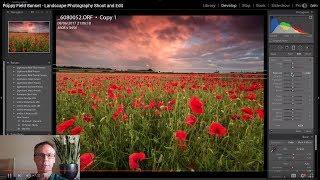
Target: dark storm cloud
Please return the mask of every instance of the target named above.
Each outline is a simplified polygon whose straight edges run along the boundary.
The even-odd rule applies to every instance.
[[[9,32],[17,32],[22,33],[20,32],[35,33],[49,33],[49,22],[33,21],[13,21],[9,22]]]
[[[68,30],[57,30],[57,61],[58,65],[69,65],[115,67],[121,69],[139,69],[151,68],[162,71],[189,72],[212,72],[217,70],[222,71],[263,71],[263,17],[259,16],[118,16],[116,21],[104,22],[97,20],[92,22],[93,26],[84,26],[72,31]]]

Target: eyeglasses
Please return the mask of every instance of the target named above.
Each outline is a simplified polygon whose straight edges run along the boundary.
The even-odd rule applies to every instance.
[[[52,159],[55,158],[55,154],[47,154],[41,153],[38,153],[34,154],[34,157],[40,157],[44,159],[45,159],[46,156],[48,159]]]

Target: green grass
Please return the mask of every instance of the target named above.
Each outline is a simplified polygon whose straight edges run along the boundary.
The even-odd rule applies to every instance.
[[[225,87],[217,85],[214,91],[198,89],[194,91],[186,87],[183,91],[180,87],[176,87],[176,93],[168,94],[163,91],[165,83],[179,79],[175,78],[157,80],[149,79],[153,83],[154,91],[146,86],[139,87],[130,84],[126,77],[112,78],[100,78],[101,86],[92,87],[88,84],[95,75],[85,75],[81,78],[75,74],[66,74],[60,73],[58,77],[58,87],[64,77],[69,77],[73,80],[85,83],[86,96],[68,94],[67,90],[73,88],[74,84],[69,80],[64,81],[66,86],[60,85],[63,90],[57,93],[57,122],[61,122],[74,116],[78,117],[76,124],[81,126],[85,129],[81,136],[81,153],[92,152],[97,156],[90,170],[129,170],[128,159],[129,155],[134,152],[143,152],[148,156],[146,160],[139,163],[142,170],[165,171],[228,171],[232,172],[251,171],[263,171],[264,151],[263,131],[264,123],[255,116],[252,120],[244,123],[241,119],[235,121],[230,119],[230,115],[241,115],[241,108],[246,106],[254,109],[263,108],[263,88],[256,91],[257,101],[249,101],[244,98],[245,92],[238,92],[238,100],[232,101],[225,92],[239,82],[227,80],[231,84]],[[133,109],[132,103],[136,97],[140,97],[143,92],[143,99],[147,104],[152,100],[167,102],[172,99],[177,100],[173,111],[160,110],[161,116],[155,115],[154,110]],[[190,96],[198,96],[205,103],[205,114],[198,116],[198,122],[192,127],[186,125],[184,120],[191,112],[188,106]],[[106,93],[108,87],[112,82],[124,87],[131,87],[134,92],[130,95],[126,95],[125,91],[114,91],[122,94],[123,98],[115,100],[108,99]],[[208,127],[214,121],[219,122],[228,129],[228,136],[222,138],[210,137],[208,133]],[[173,135],[176,130],[184,130],[188,133],[186,150],[180,150]],[[115,121],[111,117],[120,103],[124,105],[128,120],[122,123],[121,118]],[[92,101],[90,97],[91,93],[97,93],[102,100],[97,110],[91,109]],[[94,118],[91,123],[86,122],[81,119],[83,114],[91,114]],[[216,93],[223,94],[223,99],[219,102],[215,97]],[[200,84],[207,82],[200,78],[194,81]],[[107,74],[98,74],[99,77],[110,76]],[[251,81],[242,81],[248,85]]]

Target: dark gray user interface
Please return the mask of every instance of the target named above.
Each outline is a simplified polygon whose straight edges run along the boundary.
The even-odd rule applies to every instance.
[[[45,10],[4,10],[2,16],[2,33],[3,42],[2,46],[3,64],[4,69],[3,74],[3,79],[5,84],[4,89],[4,112],[3,117],[4,121],[4,134],[52,134],[52,96],[53,92],[52,87],[52,60],[53,56],[52,49],[52,16],[51,11]]]
[[[268,86],[268,170],[268,174],[269,178],[290,178],[294,179],[307,178],[311,179],[315,177],[315,159],[316,141],[315,120],[314,115],[315,111],[314,106],[316,97],[314,92],[315,68],[316,61],[315,50],[317,31],[315,24],[317,21],[317,14],[312,10],[292,10],[288,11],[269,11],[268,18]]]

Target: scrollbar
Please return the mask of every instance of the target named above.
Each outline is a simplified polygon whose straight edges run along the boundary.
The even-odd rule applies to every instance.
[[[317,135],[315,135],[315,151],[317,151]]]
[[[6,89],[5,91],[6,86],[5,82],[6,82],[5,78],[6,76],[5,71],[6,73],[5,69],[5,65],[6,67],[5,61],[3,61],[3,85],[4,83],[3,88],[3,94],[2,96],[3,100],[2,98],[3,104],[3,116],[2,120],[3,118],[2,135],[5,135],[5,129],[6,131],[5,127],[6,123],[5,125],[6,121],[6,110],[5,112],[6,108]]]

